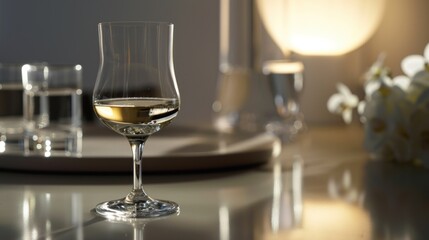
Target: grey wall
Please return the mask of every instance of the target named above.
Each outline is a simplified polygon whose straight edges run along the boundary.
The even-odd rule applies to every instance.
[[[182,110],[176,121],[181,124],[206,123],[211,122],[211,107],[215,94],[218,64],[219,0],[36,0],[0,0],[0,62],[15,62],[46,61],[54,63],[78,63],[84,66],[84,92],[90,95],[95,79],[99,61],[98,48],[97,23],[102,21],[129,20],[168,21],[175,23],[175,69],[182,97]],[[326,102],[329,96],[335,92],[335,84],[339,81],[345,82],[354,89],[361,89],[359,77],[376,58],[377,54],[384,50],[388,55],[387,62],[396,75],[400,73],[399,64],[403,57],[412,53],[421,53],[425,45],[429,40],[429,31],[427,25],[429,21],[429,1],[421,0],[388,0],[385,16],[379,30],[365,46],[349,54],[338,57],[300,57],[306,66],[306,87],[303,98],[303,108],[308,121],[320,123],[339,122],[339,118],[326,111]],[[91,112],[89,104],[85,107]]]
[[[210,107],[214,97],[214,91],[216,82],[218,46],[218,2],[211,0],[104,0],[40,0],[36,1],[26,0],[0,0],[0,62],[20,62],[43,61],[54,63],[80,63],[84,69],[84,94],[90,94],[94,84],[98,68],[99,58],[97,23],[104,21],[136,20],[155,21],[167,21],[175,24],[174,54],[176,75],[181,92],[183,108],[177,121],[186,123],[196,119],[203,121],[210,119]],[[89,104],[85,104],[88,114],[92,114]]]

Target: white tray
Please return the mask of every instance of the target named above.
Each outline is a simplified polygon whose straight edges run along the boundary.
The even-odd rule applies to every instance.
[[[275,147],[278,142],[276,138],[268,134],[223,136],[212,133],[193,133],[184,135],[162,136],[158,137],[155,135],[149,138],[144,149],[143,172],[167,172],[188,171],[215,170],[251,166],[265,163],[271,159]],[[103,136],[84,136],[82,156],[76,157],[54,156],[50,157],[14,155],[0,155],[0,169],[43,172],[131,172],[132,168],[131,150],[125,137]]]

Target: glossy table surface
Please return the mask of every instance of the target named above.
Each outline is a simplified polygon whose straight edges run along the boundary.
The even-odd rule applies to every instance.
[[[265,165],[232,170],[185,173],[146,174],[144,179],[146,191],[154,198],[174,200],[181,205],[180,215],[143,222],[116,222],[103,219],[94,215],[91,210],[99,202],[123,197],[130,191],[132,177],[128,174],[47,174],[0,170],[0,239],[217,239],[222,240],[249,239],[348,239],[429,239],[429,228],[426,220],[429,213],[429,170],[411,166],[371,161],[362,146],[363,133],[361,127],[311,127],[296,142],[283,145],[282,154]]]

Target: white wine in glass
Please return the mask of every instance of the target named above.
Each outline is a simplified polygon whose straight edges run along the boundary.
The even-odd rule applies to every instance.
[[[143,152],[144,145],[149,136],[157,132],[170,123],[176,116],[180,108],[180,97],[174,72],[172,51],[173,45],[173,24],[154,22],[107,22],[99,24],[99,37],[101,62],[93,95],[93,105],[96,115],[106,126],[127,138],[130,144],[133,155],[133,189],[125,198],[105,202],[98,204],[95,209],[96,213],[104,217],[113,219],[126,220],[138,218],[153,218],[179,213],[179,205],[171,201],[154,199],[147,195],[143,188],[142,182]]]
[[[94,101],[94,108],[97,115],[103,123],[120,134],[127,136],[149,135],[158,131],[164,126],[170,123],[173,118],[177,115],[179,108],[179,101],[176,99],[150,98],[119,98],[117,99],[107,99],[98,101]]]

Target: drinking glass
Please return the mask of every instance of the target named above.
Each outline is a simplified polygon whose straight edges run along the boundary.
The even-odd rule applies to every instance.
[[[31,155],[38,154],[46,157],[55,156],[80,156],[82,149],[82,131],[81,127],[82,121],[82,66],[78,64],[60,64],[35,63],[22,65],[22,84],[24,87],[24,101],[23,105],[25,129],[24,143],[25,147],[25,154]]]
[[[299,131],[303,130],[304,126],[303,117],[301,112],[299,99],[304,87],[303,76],[304,67],[302,63],[297,61],[279,60],[274,60],[264,63],[263,72],[267,77],[277,114],[280,118],[280,120],[274,120],[267,124],[266,128],[267,130],[276,134],[284,140],[291,140]]]
[[[112,219],[154,218],[174,214],[179,212],[179,205],[171,201],[152,199],[144,190],[142,184],[142,154],[145,143],[149,136],[157,132],[170,123],[178,113],[180,105],[180,97],[175,77],[172,52],[173,48],[173,24],[154,22],[107,22],[98,24],[100,51],[100,65],[93,95],[93,107],[98,118],[109,128],[126,137],[131,146],[133,158],[133,185],[132,190],[125,198],[104,202],[97,205],[95,211],[100,215]]]
[[[24,130],[23,111],[23,88],[21,74],[21,70],[22,64],[6,63],[0,63],[0,153],[22,153],[23,149]]]

